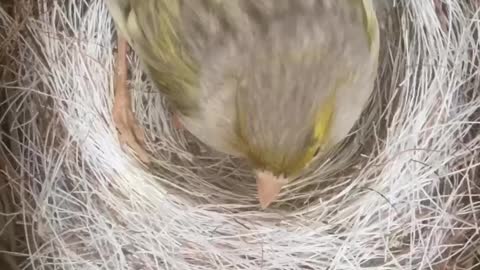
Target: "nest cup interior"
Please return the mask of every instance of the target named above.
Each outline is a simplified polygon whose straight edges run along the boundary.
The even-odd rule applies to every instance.
[[[6,159],[11,188],[16,195],[16,223],[26,236],[18,253],[23,258],[21,266],[36,269],[380,269],[470,269],[477,263],[479,199],[478,172],[480,141],[479,135],[480,81],[478,71],[480,6],[468,1],[397,1],[396,6],[384,10],[385,1],[377,0],[382,39],[378,77],[370,102],[348,138],[315,161],[304,174],[284,188],[278,200],[268,210],[261,210],[257,202],[255,180],[247,162],[211,150],[185,131],[173,129],[168,102],[152,85],[134,53],[129,54],[129,84],[137,118],[146,132],[146,147],[153,157],[149,167],[138,162],[131,150],[121,148],[112,118],[113,82],[116,35],[109,13],[102,0],[64,1],[25,1],[14,15],[0,8],[0,20],[7,30],[0,33],[8,42],[1,63],[10,76],[1,75],[0,87],[5,94],[3,121],[9,127],[2,133],[9,142],[2,145],[1,157]]]

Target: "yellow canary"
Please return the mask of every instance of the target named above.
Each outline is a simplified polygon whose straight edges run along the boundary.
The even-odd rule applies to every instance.
[[[256,174],[260,205],[265,208],[277,197],[283,185],[301,173],[315,156],[346,137],[361,113],[372,91],[377,69],[379,46],[378,23],[371,0],[128,0],[106,0],[120,32],[139,56],[147,72],[160,91],[166,95],[175,107],[182,125],[202,141],[219,151],[247,158]]]

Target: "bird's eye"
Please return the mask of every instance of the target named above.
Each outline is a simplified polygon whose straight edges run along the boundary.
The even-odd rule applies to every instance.
[[[317,147],[314,153],[313,157],[315,157],[319,154],[320,150],[320,147]]]

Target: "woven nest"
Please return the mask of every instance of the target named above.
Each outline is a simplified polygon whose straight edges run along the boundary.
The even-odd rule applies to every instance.
[[[0,9],[1,59],[0,73],[2,138],[0,160],[8,187],[4,223],[15,228],[16,233],[1,232],[9,245],[0,245],[7,261],[18,260],[19,267],[38,269],[409,269],[472,269],[476,265],[480,209],[480,154],[480,89],[479,56],[480,5],[476,1],[442,0],[404,0],[378,8],[382,31],[382,49],[378,80],[370,103],[350,136],[336,148],[316,161],[306,173],[283,190],[278,201],[264,211],[257,205],[254,177],[244,162],[212,151],[187,133],[172,127],[167,103],[145,75],[135,55],[130,55],[130,87],[134,95],[134,110],[147,135],[147,148],[154,162],[146,168],[128,149],[122,149],[112,119],[115,30],[103,0],[51,1],[22,0]]]

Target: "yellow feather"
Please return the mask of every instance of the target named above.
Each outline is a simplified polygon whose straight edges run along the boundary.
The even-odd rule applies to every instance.
[[[372,0],[350,0],[351,5],[355,5],[361,8],[364,24],[365,32],[367,36],[369,45],[370,51],[376,55],[378,50],[379,35],[377,18],[376,17],[375,10],[373,6]]]
[[[313,143],[307,150],[303,158],[296,164],[292,167],[292,171],[295,173],[301,170],[311,161],[318,150],[326,144],[331,124],[331,120],[334,113],[335,101],[335,96],[333,93],[326,101],[323,105],[321,110],[317,114],[313,134]]]
[[[328,134],[328,131],[330,127],[330,121],[332,117],[334,111],[335,99],[333,94],[324,104],[322,110],[318,113],[314,131],[314,138],[317,143],[317,145],[320,144],[324,143],[325,139]]]
[[[375,52],[378,50],[378,45],[377,45],[379,37],[378,28],[378,23],[376,17],[375,11],[372,3],[371,0],[362,0],[363,4],[365,25],[367,35],[369,40],[370,50],[370,51]]]

